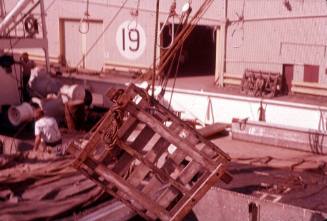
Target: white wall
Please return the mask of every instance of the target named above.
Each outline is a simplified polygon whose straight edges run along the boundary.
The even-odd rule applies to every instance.
[[[326,78],[323,73],[327,63],[326,55],[327,39],[327,12],[326,1],[321,0],[303,1],[290,0],[292,11],[287,10],[282,1],[266,0],[268,1],[245,1],[244,12],[241,5],[242,0],[229,0],[228,15],[232,22],[228,27],[227,36],[227,47],[226,58],[227,62],[226,73],[243,74],[245,68],[256,69],[266,71],[282,72],[282,64],[292,64],[297,65],[294,78],[303,81],[303,64],[320,65],[322,75],[320,79],[321,82],[326,82]],[[236,13],[244,16],[244,23],[237,21]]]
[[[175,89],[172,101],[172,106],[174,110],[178,111],[182,110],[182,118],[187,119],[197,119],[200,124],[210,124],[214,122],[231,123],[233,118],[246,119],[257,121],[259,120],[259,113],[260,101],[262,101],[263,108],[265,109],[265,114],[266,122],[288,126],[315,129],[319,129],[319,122],[326,125],[327,120],[326,116],[327,108],[323,106],[299,104],[288,102],[278,101],[266,99],[261,100],[258,98],[238,96],[215,93],[203,92],[197,92],[179,89]],[[168,102],[170,99],[171,90],[169,87],[164,95]]]
[[[282,0],[226,0],[228,21],[227,26],[226,45],[226,73],[243,74],[245,68],[257,69],[267,71],[282,72],[282,64],[296,64],[296,69],[294,79],[303,80],[303,64],[320,65],[320,82],[327,82],[325,71],[327,64],[326,53],[327,41],[327,9],[325,0],[312,0],[308,1],[296,0],[289,0],[292,8],[289,12],[284,5]],[[91,41],[99,40],[101,46],[91,50],[90,56],[94,56],[108,64],[133,66],[146,68],[151,66],[153,57],[155,14],[156,1],[140,0],[139,11],[139,16],[133,18],[131,11],[136,10],[138,0],[128,0],[123,9],[117,14],[125,0],[90,0],[89,11],[90,19],[102,21],[102,29],[95,28],[94,35]],[[58,58],[60,54],[60,40],[59,19],[74,19],[78,21],[83,17],[86,7],[86,0],[45,0],[45,7],[47,15],[47,21],[50,57]],[[122,56],[118,49],[116,38],[122,34],[118,32],[119,25],[128,20],[135,20],[143,28],[145,35],[144,39],[145,43],[144,51],[137,59],[130,59]],[[225,0],[214,0],[212,4],[199,24],[203,25],[218,26],[224,23]],[[172,1],[160,1],[160,24],[165,21]],[[192,1],[193,15],[204,1]],[[177,12],[180,13],[183,5],[186,1],[177,0]],[[8,11],[17,1],[5,0]],[[76,54],[73,60],[80,60],[82,55]],[[238,21],[238,16],[243,15],[244,23]],[[75,42],[70,42],[74,47],[82,47]],[[101,47],[101,51],[92,52]]]

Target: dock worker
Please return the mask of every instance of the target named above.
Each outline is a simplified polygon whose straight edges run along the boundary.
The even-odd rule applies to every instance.
[[[41,147],[43,147],[43,151],[47,150],[47,147],[51,147],[55,148],[60,149],[60,145],[62,144],[62,137],[58,125],[56,121],[53,117],[45,116],[44,112],[40,109],[36,109],[34,113],[35,123],[35,141],[33,150],[36,151]]]
[[[21,75],[22,73],[21,82],[21,87],[22,97],[22,101],[29,102],[30,100],[30,96],[29,91],[28,84],[30,77],[31,73],[31,69],[32,69],[36,66],[34,61],[29,59],[29,57],[28,53],[24,52],[21,56],[19,64],[21,65]]]

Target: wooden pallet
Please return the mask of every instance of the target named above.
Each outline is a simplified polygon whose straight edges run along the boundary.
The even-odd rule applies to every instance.
[[[143,90],[131,84],[125,91],[112,90],[107,94],[115,103],[114,107],[107,113],[88,139],[73,142],[67,150],[77,157],[73,166],[100,185],[109,193],[126,204],[147,220],[181,220],[210,188],[220,179],[228,183],[231,178],[225,170],[230,157],[211,142],[205,139],[188,124],[184,122],[163,106],[153,99]]]

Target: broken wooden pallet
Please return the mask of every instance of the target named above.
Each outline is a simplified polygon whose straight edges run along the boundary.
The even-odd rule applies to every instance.
[[[115,104],[108,112],[87,139],[72,142],[67,150],[77,157],[72,165],[100,185],[109,193],[133,209],[147,220],[181,220],[192,208],[208,190],[212,186],[220,179],[226,182],[231,178],[225,170],[227,164],[230,160],[229,156],[219,149],[216,145],[202,137],[199,133],[151,97],[143,90],[131,84],[125,91],[119,90],[110,90],[107,95]]]

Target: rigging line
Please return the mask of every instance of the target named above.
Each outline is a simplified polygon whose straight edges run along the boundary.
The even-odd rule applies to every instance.
[[[177,36],[175,42],[170,49],[163,54],[162,59],[162,63],[159,70],[158,71],[159,74],[172,56],[171,52],[176,51],[180,48],[181,44],[179,43],[186,39],[193,30],[195,27],[195,25],[200,19],[204,13],[209,7],[213,1],[214,0],[206,0],[201,6],[200,8],[195,14],[192,18],[190,22],[189,22],[181,33]]]
[[[132,9],[130,13],[131,16],[135,18],[129,22],[128,26],[128,30],[135,30],[137,28],[138,24],[138,20],[139,10],[140,0],[137,0],[137,4],[136,9]],[[135,20],[135,26],[133,27],[131,27],[131,25]]]
[[[178,61],[175,73],[173,84],[170,98],[169,102],[168,109],[170,109],[172,100],[172,98],[174,91],[176,82],[177,76],[179,70],[180,64],[180,59],[183,48],[184,45],[182,43],[179,53]]]
[[[45,12],[49,12],[47,11],[53,6],[56,1],[57,0],[52,0],[52,1],[45,10]]]
[[[164,78],[161,85],[162,85],[162,92],[160,92],[164,94],[165,92],[166,87],[168,82],[168,80],[171,74],[172,69],[177,53],[174,53],[174,55],[172,59],[171,58],[171,62],[168,69],[168,73],[165,77],[164,75]],[[180,24],[177,29],[176,32],[177,33],[179,33],[183,28],[184,27],[183,24]]]
[[[79,61],[76,66],[77,69],[78,67],[89,54],[94,48],[99,41],[103,36],[104,34],[114,21],[122,10],[128,1],[129,0],[125,0],[124,2],[117,11],[110,22],[109,22],[101,33],[95,41],[82,57]]]
[[[160,48],[165,50],[170,48],[173,44],[175,35],[175,16],[178,16],[176,12],[176,0],[174,0],[171,5],[169,13],[162,27],[159,32],[159,35],[161,35],[164,29],[169,23],[169,19],[172,18],[172,23],[167,27],[170,27],[169,31],[171,32],[171,41],[168,46],[165,47],[158,44]]]
[[[162,95],[163,96],[166,90],[167,84],[168,84],[168,80],[172,72],[173,65],[175,61],[176,57],[176,53],[175,53],[170,63],[166,76],[164,76],[161,84],[162,88],[161,92],[160,92]]]
[[[153,62],[153,69],[152,82],[151,87],[152,85],[152,92],[151,94],[154,99],[154,92],[155,82],[157,67],[156,63],[157,49],[158,31],[159,12],[159,8],[160,4],[159,5],[159,0],[157,0],[156,3],[156,11],[155,28],[154,45]]]
[[[89,28],[90,22],[88,20],[90,16],[89,11],[89,0],[87,0],[86,5],[86,9],[83,16],[80,21],[79,28],[79,32],[82,34],[87,34],[89,32]],[[84,31],[83,28],[84,30],[83,24],[85,24],[86,22],[86,27]]]
[[[173,55],[181,46],[181,42],[185,40],[193,30],[198,22],[206,11],[207,11],[211,4],[212,4],[213,0],[205,0],[198,10],[196,12],[191,18],[190,22],[187,22],[187,23],[181,32],[176,36],[175,41],[172,46],[171,48],[170,48],[160,56],[160,64],[158,67],[157,74],[160,74],[166,66],[169,61]],[[154,72],[150,71],[153,66],[149,66],[149,71],[144,74],[137,79],[139,79],[143,78],[148,80],[151,79],[153,73]],[[189,16],[191,11],[189,11],[185,16],[185,21],[188,21]]]

